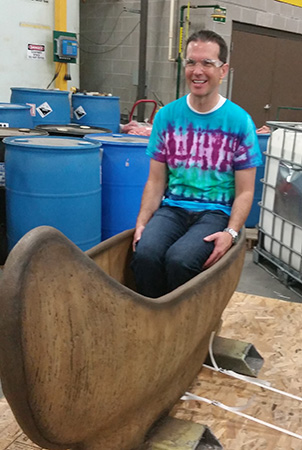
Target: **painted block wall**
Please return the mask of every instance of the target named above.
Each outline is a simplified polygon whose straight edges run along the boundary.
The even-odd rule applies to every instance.
[[[10,87],[19,87],[40,88],[45,89],[53,78],[55,71],[55,64],[53,60],[54,1],[55,0],[0,0],[1,7],[0,22],[0,27],[1,31],[0,36],[1,51],[0,68],[0,102],[9,102],[11,93]],[[79,0],[67,0],[67,31],[75,33],[79,33]],[[45,59],[29,59],[27,48],[28,44],[39,44],[45,46]],[[79,85],[79,63],[75,64],[70,64],[70,71],[72,80],[68,82],[68,88]],[[54,83],[49,87],[54,88]]]
[[[121,113],[127,115],[136,99],[139,45],[139,17],[140,1],[126,0],[90,0],[80,2],[80,45],[81,49],[80,84],[81,90],[93,91],[109,93],[121,97]],[[217,32],[222,35],[230,47],[232,28],[232,22],[235,21],[302,34],[302,8],[272,0],[228,0],[218,4],[227,8],[227,19],[225,24],[214,22],[211,18],[212,9],[195,9],[191,8],[189,34],[202,28],[208,28]],[[147,43],[147,80],[146,97],[155,100],[156,96],[165,104],[175,99],[176,89],[177,63],[168,61],[168,40],[169,28],[170,0],[149,0]],[[175,2],[173,57],[177,58],[178,44],[178,34],[180,14],[180,6],[187,3],[179,0]],[[213,4],[217,2],[192,0],[190,6],[199,5]],[[180,95],[186,94],[186,88],[182,73]],[[227,88],[227,78],[221,86],[221,93],[226,96]],[[150,111],[146,110],[146,118]]]

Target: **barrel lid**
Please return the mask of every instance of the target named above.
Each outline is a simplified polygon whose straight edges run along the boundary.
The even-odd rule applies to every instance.
[[[95,149],[100,147],[100,143],[95,142],[95,143],[72,137],[48,136],[31,136],[27,137],[26,136],[22,137],[7,137],[2,141],[7,145],[17,146],[24,147],[33,149],[62,150],[82,150],[80,149],[90,150]]]
[[[109,95],[100,95],[85,93],[76,93],[71,95],[73,96],[71,97],[87,98],[97,100],[101,100],[99,99],[106,100],[110,100],[114,99],[115,100],[119,100],[120,98],[120,97]]]
[[[145,136],[140,136],[124,134],[107,134],[109,135],[103,134],[105,135],[97,134],[92,134],[88,136],[87,135],[87,139],[97,140],[104,144],[113,145],[119,144],[135,146],[147,146],[149,141],[149,137]]]
[[[66,95],[67,93],[69,96],[69,91],[65,91],[58,89],[47,89],[35,88],[17,87],[11,87],[11,90],[14,91],[18,91],[31,92],[47,94],[48,93],[53,93]]]
[[[105,133],[111,133],[110,129],[99,127],[91,127],[87,125],[70,124],[62,125],[63,124],[56,125],[52,125],[39,125],[35,128],[45,130],[50,133],[58,135],[85,136],[86,134]]]
[[[0,127],[0,139],[7,137],[18,136],[25,136],[44,135],[48,135],[47,131],[41,129],[41,130],[25,128],[20,128],[4,127]]]
[[[30,109],[30,107],[29,105],[25,105],[10,103],[0,103],[0,109]]]

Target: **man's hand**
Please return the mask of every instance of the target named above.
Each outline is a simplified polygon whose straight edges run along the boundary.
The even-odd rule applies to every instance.
[[[203,266],[203,270],[208,268],[214,264],[227,252],[232,245],[232,237],[229,233],[225,232],[218,232],[213,234],[212,234],[204,238],[204,241],[209,242],[213,242],[214,240],[214,249],[213,251]]]
[[[135,231],[133,239],[132,246],[134,253],[136,250],[136,246],[137,242],[141,239],[141,236],[145,228],[145,226],[141,225],[136,228]]]

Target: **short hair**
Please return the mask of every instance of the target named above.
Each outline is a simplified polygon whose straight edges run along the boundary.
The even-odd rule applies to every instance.
[[[186,55],[188,44],[191,42],[201,41],[204,42],[213,42],[218,44],[220,49],[219,54],[219,60],[225,63],[227,62],[228,50],[227,45],[224,39],[219,35],[213,31],[207,30],[201,30],[193,33],[187,40],[185,48],[185,55]]]

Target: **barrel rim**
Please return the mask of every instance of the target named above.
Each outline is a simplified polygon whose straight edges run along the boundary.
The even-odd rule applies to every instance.
[[[47,136],[48,134],[47,130],[31,128],[23,127],[0,127],[0,139],[3,139],[7,137],[22,137],[31,136],[29,137],[38,136]],[[5,133],[10,133],[17,133],[15,134],[9,134],[5,135]],[[20,133],[25,133],[23,134]]]
[[[67,93],[69,96],[70,92],[69,91],[65,91],[57,89],[50,89],[36,88],[18,87],[10,87],[11,91],[20,91],[46,93],[53,93],[66,95]]]
[[[107,134],[104,133],[97,133],[95,134],[89,134],[84,136],[84,139],[90,141],[98,141],[102,144],[104,144],[112,146],[116,146],[118,145],[127,147],[131,146],[132,147],[147,147],[149,142],[149,136],[145,136],[126,134],[116,133],[111,133],[106,136],[112,136],[116,135],[122,137],[134,137],[140,139],[142,139],[142,142],[126,142],[128,141],[122,142],[107,141],[104,139],[106,135]],[[96,138],[99,137],[99,139]],[[102,140],[103,137],[103,141]]]
[[[9,109],[25,109],[30,110],[31,106],[26,104],[20,103],[18,103],[0,102],[0,108],[4,108],[5,107]]]
[[[92,95],[80,93],[74,93],[76,94],[72,94],[72,98],[75,97],[80,97],[92,99],[104,99],[108,100],[113,99],[118,100],[121,98],[117,96],[112,96]]]
[[[65,136],[35,135],[37,136],[19,136],[5,137],[2,142],[7,145],[15,146],[23,148],[30,148],[30,150],[39,150],[41,149],[54,151],[59,150],[83,150],[87,151],[91,150],[100,149],[102,143],[96,142],[90,142],[81,138]],[[66,146],[62,145],[54,146],[39,143],[37,146],[34,146],[32,141],[37,139],[49,141],[55,139],[74,141],[79,145],[72,145]],[[86,145],[86,143],[89,144],[91,145]]]

